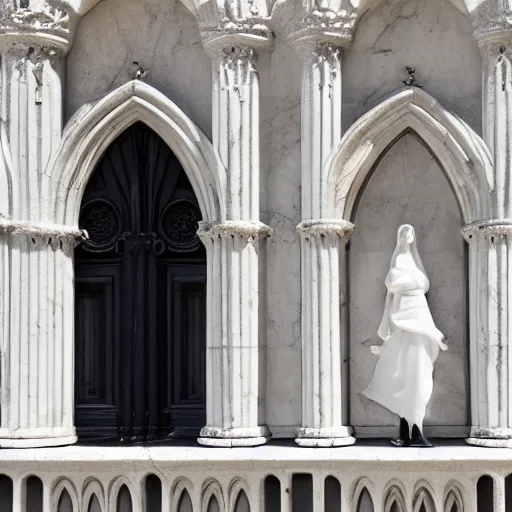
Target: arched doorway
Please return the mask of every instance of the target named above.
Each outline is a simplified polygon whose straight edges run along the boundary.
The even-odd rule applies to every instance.
[[[371,171],[356,201],[352,219],[357,228],[349,244],[348,261],[349,265],[348,282],[350,293],[349,303],[350,399],[350,422],[359,437],[389,437],[395,434],[398,421],[396,415],[362,395],[373,374],[378,358],[371,353],[370,346],[383,344],[376,334],[383,314],[386,290],[384,283],[395,244],[397,228],[402,224],[408,223],[414,226],[418,240],[418,247],[431,284],[427,297],[432,314],[438,327],[445,335],[449,350],[441,354],[435,364],[434,377],[434,388],[425,419],[427,435],[434,434],[439,437],[464,437],[470,420],[469,396],[468,296],[466,245],[460,233],[464,221],[458,201],[444,170],[423,139],[414,130],[405,130],[385,149]]]
[[[75,250],[75,310],[76,314],[75,353],[75,377],[76,423],[78,434],[82,439],[116,438],[128,442],[147,441],[185,435],[196,436],[205,421],[206,253],[196,234],[201,213],[191,185],[177,158],[162,139],[143,123],[136,123],[124,131],[109,147],[99,162],[86,188],[81,205],[79,225],[88,232],[90,238]]]

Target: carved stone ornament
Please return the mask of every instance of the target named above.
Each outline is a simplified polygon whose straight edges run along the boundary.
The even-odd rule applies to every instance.
[[[89,202],[82,207],[80,215],[79,225],[87,234],[87,239],[83,245],[84,249],[92,251],[105,251],[110,249],[114,246],[120,235],[121,231],[121,226],[120,217],[114,206],[106,200],[96,199]]]
[[[48,45],[53,45],[67,51],[71,41],[73,30],[76,24],[76,18],[71,11],[64,10],[60,4],[54,0],[46,0],[35,8],[29,7],[21,0],[0,0],[0,40],[3,35],[8,35],[10,41],[17,38],[21,40],[33,39],[34,41],[41,39]]]
[[[352,41],[358,16],[357,10],[349,0],[303,0],[304,13],[299,29],[289,37],[300,52],[309,52],[312,46],[319,43],[327,43],[329,42],[342,47],[346,47],[350,45]]]
[[[192,201],[185,199],[179,199],[172,202],[166,207],[161,220],[161,233],[165,240],[171,250],[179,252],[190,252],[195,250],[200,246],[200,241],[197,235],[198,226],[201,219],[201,213],[199,207]]]
[[[512,40],[511,34],[512,28],[512,11],[509,7],[507,2],[502,2],[499,0],[489,0],[485,1],[478,1],[474,2],[475,6],[470,13],[474,28],[474,35],[475,39],[480,46],[485,46],[494,42],[498,43]]]
[[[0,215],[0,235],[23,236],[29,236],[34,239],[36,238],[43,240],[51,239],[66,240],[77,240],[84,239],[85,234],[83,230],[74,229],[66,226],[61,226],[46,224],[36,223],[29,221],[15,221]]]
[[[396,446],[401,447],[405,446],[426,447],[431,446],[422,434],[425,412],[433,390],[433,368],[440,351],[445,351],[444,336],[434,324],[425,296],[429,289],[430,283],[417,249],[414,228],[406,223],[398,229],[396,245],[385,282],[387,290],[384,312],[377,334],[383,341],[383,345],[371,347],[372,353],[379,356],[371,382],[363,392],[365,396],[391,411],[400,417],[400,438],[390,441]]]

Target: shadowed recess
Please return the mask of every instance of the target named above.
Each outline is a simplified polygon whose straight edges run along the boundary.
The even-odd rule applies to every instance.
[[[38,477],[32,476],[27,479],[26,484],[26,512],[42,512],[43,510],[42,504],[43,492],[43,486],[41,481]]]
[[[178,512],[193,512],[192,502],[189,493],[185,490],[184,489],[179,500],[178,508]]]
[[[242,490],[241,490],[238,495],[235,505],[235,512],[250,512],[250,506],[246,493]]]
[[[478,512],[493,512],[494,504],[493,480],[489,475],[484,475],[478,480],[477,487],[477,508]]]
[[[212,495],[209,501],[207,512],[220,512],[220,508],[216,497]]]
[[[132,512],[133,510],[132,505],[132,501],[131,497],[130,492],[126,485],[123,485],[119,491],[117,499],[117,512]]]
[[[152,475],[148,475],[145,481],[146,501],[146,512],[161,512],[162,500],[162,485],[160,479],[156,475],[150,474]]]
[[[374,512],[374,507],[373,502],[371,496],[369,492],[366,488],[364,488],[361,493],[358,502],[357,508],[357,512]]]
[[[89,500],[89,505],[87,511],[88,512],[102,512],[97,496],[94,493]]]
[[[339,482],[336,478],[332,476],[328,476],[325,480],[324,487],[325,485],[324,494],[324,512],[339,512],[341,509],[341,486]]]
[[[272,475],[266,477],[264,485],[264,510],[267,512],[281,512],[281,487],[280,482],[278,478]]]
[[[313,479],[311,474],[294,474],[292,478],[292,512],[309,512],[313,511]]]
[[[508,512],[512,512],[512,473],[505,478],[505,511]]]
[[[5,475],[0,475],[0,510],[5,511],[12,511],[13,497],[13,484],[11,478]]]
[[[73,504],[70,496],[67,490],[65,489],[64,488],[60,496],[58,506],[58,512],[73,512]]]

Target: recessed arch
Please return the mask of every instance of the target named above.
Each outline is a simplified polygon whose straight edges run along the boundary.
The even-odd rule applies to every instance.
[[[99,512],[103,512],[106,510],[105,503],[105,493],[102,484],[98,480],[94,479],[87,479],[84,484],[82,494],[82,503],[84,507],[87,507],[84,512],[98,512],[97,510],[99,507]]]
[[[413,512],[436,512],[435,502],[434,501],[433,494],[424,483],[420,483],[417,487],[417,489],[414,495],[413,504]]]
[[[133,487],[131,482],[127,478],[123,476],[119,476],[112,481],[109,487],[108,496],[108,511],[118,511],[118,500],[123,487],[127,489],[130,497],[133,511],[133,498],[135,495]]]
[[[192,497],[195,496],[193,483],[189,480],[185,478],[179,478],[171,485],[170,500],[171,505],[170,512],[191,512],[193,509]]]
[[[490,194],[493,188],[492,175],[492,159],[484,142],[466,123],[440,105],[436,100],[419,88],[408,87],[400,90],[368,112],[352,125],[327,162],[324,176],[322,206],[322,217],[350,220],[358,195],[375,163],[391,142],[406,130],[412,130],[421,138],[440,162],[454,190],[466,223],[490,217]]]
[[[394,480],[388,484],[384,493],[384,512],[407,512],[406,502],[405,495],[406,497],[404,486],[399,482]]]
[[[136,80],[127,83],[92,105],[85,105],[74,115],[65,128],[59,149],[47,168],[50,201],[47,214],[50,222],[76,227],[82,196],[88,181],[105,150],[125,130],[137,121],[145,123],[161,137],[175,154],[187,174],[198,200],[205,222],[226,220],[225,195],[226,171],[209,140],[171,100],[147,84]]]
[[[241,478],[235,478],[230,483],[228,492],[229,498],[229,511],[236,512],[248,511],[250,510],[249,495],[250,495],[248,491],[249,487],[246,481]]]
[[[458,484],[454,482],[450,482],[447,487],[445,494],[444,505],[444,512],[464,512],[464,506],[463,495]]]
[[[68,510],[68,503],[71,502],[73,511],[79,511],[79,502],[78,493],[73,483],[68,478],[61,478],[55,482],[52,488],[51,495],[52,510],[58,510],[63,512]]]
[[[202,488],[201,499],[202,500],[201,507],[201,512],[218,512],[226,510],[225,502],[221,487],[219,483],[214,479],[207,479],[204,483]]]
[[[352,498],[352,512],[373,512],[374,508],[374,501],[373,496],[375,496],[375,485],[368,477],[362,477],[354,483],[351,494]]]

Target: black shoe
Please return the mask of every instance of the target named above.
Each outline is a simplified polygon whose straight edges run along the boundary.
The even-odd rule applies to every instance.
[[[399,438],[390,440],[391,444],[397,447],[406,447],[410,446],[410,442],[409,427],[408,422],[404,418],[400,418]]]
[[[417,425],[415,423],[412,428],[412,432],[410,446],[413,447],[427,448],[433,446],[424,436]]]

